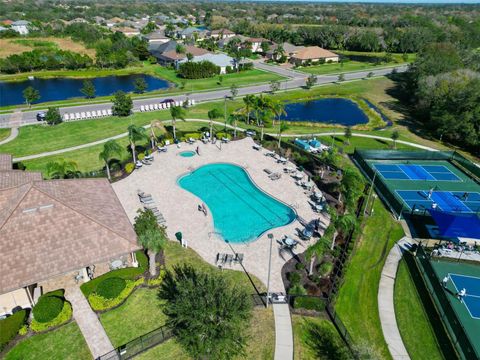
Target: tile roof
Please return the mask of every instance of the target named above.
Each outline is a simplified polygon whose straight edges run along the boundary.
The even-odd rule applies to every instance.
[[[12,156],[9,154],[0,154],[0,171],[5,170],[11,170],[12,168]]]
[[[338,55],[325,49],[321,48],[317,46],[310,46],[304,48],[300,50],[294,55],[293,54],[292,58],[303,60],[316,59],[334,57],[338,57]]]
[[[121,204],[107,179],[80,179],[43,181],[40,173],[25,172],[18,170],[2,170],[0,176],[0,193],[0,253],[2,257],[0,264],[0,294],[93,264],[106,261],[139,249],[135,232]],[[8,158],[0,155],[0,159]]]
[[[230,35],[235,34],[235,33],[229,30],[224,28],[225,29],[221,29],[213,30],[209,33],[212,35],[221,34],[226,35]]]
[[[161,54],[162,57],[171,60],[180,60],[186,58],[186,53],[190,53],[194,56],[199,56],[207,54],[209,54],[209,51],[204,49],[193,46],[185,46],[185,53],[178,53],[174,50],[168,51]]]

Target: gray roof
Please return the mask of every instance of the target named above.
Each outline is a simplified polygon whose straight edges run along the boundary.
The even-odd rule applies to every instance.
[[[148,49],[150,53],[154,56],[158,56],[166,52],[175,50],[177,45],[177,41],[171,40],[170,41],[160,44],[149,44]]]
[[[144,36],[144,38],[151,40],[154,39],[160,39],[167,38],[165,34],[164,30],[157,30],[155,31],[150,33]]]
[[[14,22],[13,21],[12,26],[26,26],[30,24],[31,23],[25,20],[19,20]]]
[[[188,27],[179,32],[181,35],[188,36],[193,35],[193,33],[205,33],[208,31],[200,29],[199,29],[195,27]]]
[[[193,62],[208,61],[220,67],[233,66],[234,64],[234,59],[231,57],[227,55],[223,54],[213,54],[209,53],[204,55],[196,56],[192,59]],[[187,59],[184,59],[179,62],[182,63],[187,61]]]

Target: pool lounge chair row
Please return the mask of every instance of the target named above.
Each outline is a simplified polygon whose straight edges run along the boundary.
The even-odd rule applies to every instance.
[[[217,253],[216,264],[217,266],[221,268],[226,265],[227,265],[231,266],[233,262],[233,264],[240,264],[242,263],[244,258],[244,254],[239,253],[233,254]]]
[[[140,107],[140,111],[143,112],[162,110],[168,109],[173,106],[183,106],[184,102],[179,101],[175,101],[173,102],[157,103],[145,105],[141,105]],[[195,100],[191,99],[193,100],[187,100],[187,106],[191,106],[195,105]]]
[[[165,226],[166,222],[165,218],[164,218],[162,213],[159,211],[151,194],[144,193],[144,192],[139,190],[137,193],[139,197],[140,202],[142,203],[145,210],[151,210],[156,218],[157,219],[157,223],[162,226]]]
[[[104,117],[108,116],[112,116],[112,110],[110,109],[105,109],[101,110],[96,110],[83,112],[69,113],[65,113],[62,118],[64,122],[72,121],[90,119]]]

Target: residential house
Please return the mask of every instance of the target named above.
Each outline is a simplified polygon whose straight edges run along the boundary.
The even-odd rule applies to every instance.
[[[17,32],[22,35],[27,35],[29,32],[30,22],[24,20],[20,20],[12,23],[11,26],[12,30],[16,31]]]
[[[266,53],[266,55],[267,59],[276,60],[278,60],[280,56],[279,55],[277,50],[280,46],[283,50],[283,54],[286,58],[286,60],[288,60],[295,54],[299,51],[305,48],[303,47],[305,46],[296,46],[292,44],[285,42],[281,44],[275,44],[271,45],[269,49]]]
[[[120,32],[124,34],[127,37],[132,37],[140,35],[140,30],[130,27],[116,27],[112,29],[112,30],[116,32]]]
[[[13,23],[13,21],[8,19],[4,20],[1,21],[2,25],[11,26]]]
[[[164,30],[157,30],[153,32],[143,36],[144,40],[145,38],[149,44],[158,44],[158,43],[162,44],[167,42],[171,39],[167,37]]]
[[[188,28],[178,30],[177,33],[177,38],[182,40],[193,39],[201,41],[205,39],[207,35],[207,30],[201,29],[194,27],[186,27]]]
[[[7,31],[8,29],[6,27],[0,26],[0,32]]]
[[[220,74],[226,74],[226,67],[236,68],[235,60],[231,57],[225,54],[219,54],[207,53],[207,54],[195,56],[191,61],[194,62],[208,61],[214,64],[220,68]],[[177,62],[177,66],[183,63],[188,61],[188,59],[184,58]]]
[[[0,315],[9,314],[20,308],[31,308],[42,293],[72,286],[108,272],[113,267],[138,266],[135,253],[140,247],[131,223],[113,189],[107,179],[89,179],[43,180],[41,173],[16,170],[12,170],[12,159],[10,155],[0,154],[0,253],[2,257],[0,264]]]
[[[306,63],[329,62],[339,62],[339,55],[317,46],[310,46],[303,48],[291,55],[290,62],[298,66]]]
[[[168,42],[159,45],[155,44],[148,48],[152,55],[156,57],[159,63],[164,66],[172,66],[177,67],[179,61],[187,58],[187,53],[191,53],[194,57],[204,55],[210,53],[206,50],[193,46],[188,45],[184,47],[186,52],[182,53],[177,53],[177,42],[173,41]]]
[[[107,27],[112,27],[123,23],[127,20],[118,17],[114,17],[110,19],[109,19],[106,21]]]
[[[223,28],[224,29],[213,30],[208,33],[208,36],[211,38],[218,39],[218,40],[227,38],[231,38],[235,36],[236,34],[233,32],[227,29]]]
[[[261,45],[264,42],[266,42],[270,44],[271,47],[274,43],[271,41],[267,39],[263,38],[248,38],[244,41],[247,43],[251,44],[251,49],[253,53],[258,53],[263,52]]]
[[[238,48],[240,48],[242,43],[244,43],[248,38],[244,36],[240,35],[234,35],[236,36],[224,38],[218,41],[217,43],[219,48],[222,49],[228,45],[232,40],[236,39],[240,40],[237,42],[239,43]]]

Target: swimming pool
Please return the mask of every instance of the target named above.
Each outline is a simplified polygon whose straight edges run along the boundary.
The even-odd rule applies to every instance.
[[[192,157],[196,155],[196,152],[194,151],[186,150],[188,151],[183,151],[178,154],[182,157],[186,157],[187,158]]]
[[[215,231],[221,235],[224,240],[233,243],[243,243],[257,239],[261,234],[271,229],[289,224],[296,218],[296,213],[289,207],[265,193],[256,186],[243,168],[232,164],[221,163],[205,165],[182,177],[178,181],[179,186],[195,195],[208,206],[213,215]]]

